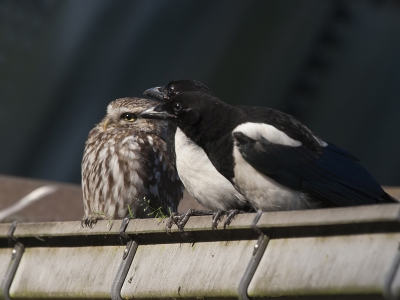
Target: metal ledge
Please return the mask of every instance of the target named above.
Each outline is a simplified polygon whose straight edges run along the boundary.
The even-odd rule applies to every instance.
[[[303,211],[264,213],[256,225],[271,239],[250,282],[247,294],[254,299],[270,297],[311,297],[338,298],[355,297],[366,299],[383,299],[385,277],[390,270],[394,275],[389,289],[391,298],[396,299],[400,294],[400,276],[393,266],[398,250],[398,242],[400,238],[400,204]],[[151,219],[131,220],[125,232],[137,240],[139,244],[121,291],[121,298],[157,299],[166,298],[237,298],[239,284],[252,257],[253,249],[258,237],[252,228],[252,222],[256,214],[245,214],[237,216],[227,230],[211,231],[211,217],[194,217],[189,220],[184,236],[175,229],[171,235],[165,234],[165,220]],[[121,223],[120,219],[111,225],[108,221],[101,221],[92,229],[81,227],[80,222],[46,223],[19,223],[13,235],[26,246],[10,289],[10,298],[15,299],[89,299],[110,298],[110,289],[118,271],[124,253],[126,241],[121,240],[118,234]],[[11,253],[7,240],[7,230],[11,224],[0,224],[0,275],[4,275]]]

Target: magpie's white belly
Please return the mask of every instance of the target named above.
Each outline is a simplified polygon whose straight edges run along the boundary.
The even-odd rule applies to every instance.
[[[304,194],[290,189],[280,184],[256,170],[249,164],[245,161],[236,146],[234,148],[234,156],[235,162],[234,173],[235,175],[234,182],[239,191],[243,194],[250,203],[254,205],[256,209],[263,211],[297,210],[304,209],[308,209],[316,206],[316,202],[309,201],[308,197]]]
[[[176,165],[179,176],[187,191],[201,204],[207,208],[214,211],[224,209],[240,208],[245,205],[246,201],[244,197],[235,189],[231,182],[219,173],[209,159],[207,155],[202,148],[197,145],[181,131],[178,127],[175,136]]]

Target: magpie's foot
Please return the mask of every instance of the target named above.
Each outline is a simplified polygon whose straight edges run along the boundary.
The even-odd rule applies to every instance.
[[[224,210],[218,210],[218,211],[213,213],[212,225],[212,229],[213,231],[216,230],[219,223],[224,215],[226,215],[227,212]]]
[[[183,213],[172,213],[166,224],[166,230],[169,235],[170,233],[173,225],[175,224],[178,228],[180,232],[184,232],[184,227],[188,221],[191,216],[202,216],[214,214],[210,211],[206,211],[193,209],[189,209],[187,212]]]
[[[170,235],[173,224],[177,225],[178,226],[180,219],[182,214],[181,214],[174,212],[173,212],[169,218],[166,224],[166,231],[168,235],[169,233]]]
[[[227,217],[224,223],[224,228],[225,230],[227,225],[228,227],[231,223],[231,222],[236,216],[237,215],[241,213],[243,213],[245,212],[237,209],[233,209],[226,212]]]
[[[181,214],[180,219],[180,220],[177,225],[178,228],[180,232],[181,232],[185,231],[183,229],[186,224],[191,216],[200,216],[213,215],[213,212],[211,211],[206,211],[194,209],[190,209],[185,213]]]

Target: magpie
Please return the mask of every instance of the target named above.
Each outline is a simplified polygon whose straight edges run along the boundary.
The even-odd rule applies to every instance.
[[[213,214],[212,228],[215,229],[223,215],[228,215],[224,223],[224,228],[228,225],[237,213],[255,211],[245,198],[234,186],[230,181],[217,171],[202,148],[197,145],[183,133],[181,129],[177,127],[174,137],[174,148],[176,155],[176,166],[180,177],[186,189],[193,198],[203,206],[211,211],[202,211],[190,209],[184,214],[180,214],[174,213],[166,224],[167,230],[171,229],[172,223],[175,223],[182,232],[189,217],[193,215],[206,215]],[[179,80],[172,83],[165,87],[152,88],[145,91],[144,94],[157,100],[163,102],[180,93],[195,90],[212,95],[209,89],[203,84],[194,80]]]
[[[190,194],[199,202],[212,210],[238,207],[247,202],[256,210],[263,211],[298,210],[303,209],[399,202],[383,191],[380,185],[352,154],[320,138],[291,115],[266,107],[232,106],[215,97],[204,84],[193,80],[179,80],[170,82],[167,86],[148,89],[145,94],[151,97],[165,100],[165,102],[142,112],[138,117],[152,119],[169,120],[177,125],[175,140],[176,164],[179,176]]]

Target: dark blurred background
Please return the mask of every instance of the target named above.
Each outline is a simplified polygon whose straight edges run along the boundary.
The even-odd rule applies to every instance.
[[[387,185],[400,185],[400,1],[334,1],[306,0],[302,1],[274,0],[251,1],[247,0],[176,0],[172,1],[162,0],[113,1],[109,0],[25,0],[0,0],[0,173],[5,174],[75,183],[80,183],[80,165],[85,140],[89,131],[104,115],[107,104],[114,99],[127,96],[141,96],[146,88],[167,84],[170,80],[190,78],[202,81],[220,98],[233,104],[262,105],[282,110],[295,116],[324,139],[340,146],[355,154],[381,183]]]

